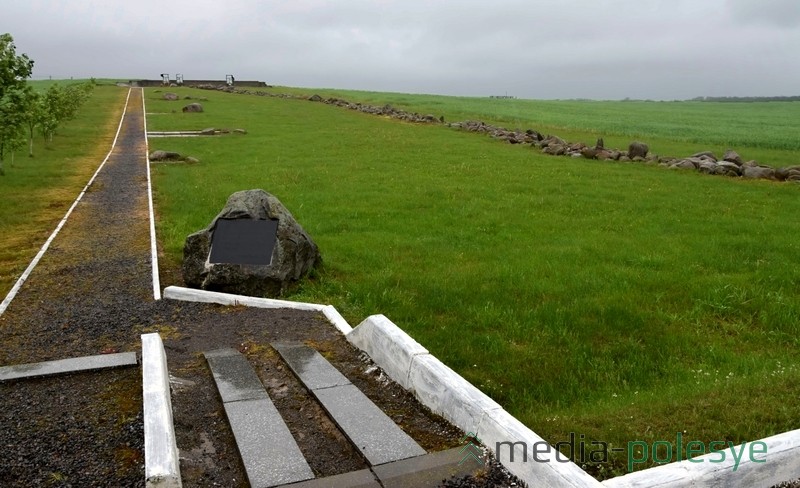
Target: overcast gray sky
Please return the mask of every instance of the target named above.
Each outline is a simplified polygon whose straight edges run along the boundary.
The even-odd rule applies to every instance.
[[[481,96],[506,94],[527,98],[620,98],[682,99],[700,96],[800,95],[800,0],[426,0],[128,0],[0,0],[0,31],[13,34],[18,53],[26,53],[35,61],[34,78],[67,77],[158,78],[159,73],[182,73],[186,79],[201,78],[224,79],[224,74],[281,85]]]

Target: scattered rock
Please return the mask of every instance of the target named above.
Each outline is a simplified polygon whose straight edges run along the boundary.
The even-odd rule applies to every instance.
[[[726,151],[722,159],[725,164],[718,164],[718,159],[712,151],[701,151],[687,158],[674,158],[650,155],[648,145],[642,142],[635,141],[630,144],[627,152],[605,148],[603,139],[599,137],[593,149],[581,143],[570,143],[556,136],[545,136],[532,129],[514,131],[473,120],[448,123],[448,127],[486,134],[493,138],[513,144],[529,144],[540,149],[546,154],[605,160],[615,160],[627,163],[631,161],[648,164],[656,164],[670,168],[695,169],[706,174],[734,176],[742,176],[744,172],[743,167],[763,168],[749,172],[750,175],[770,175],[770,170],[774,171],[773,178],[782,181],[800,181],[800,165],[795,172],[788,168],[770,168],[753,161],[744,162],[739,154],[732,150]],[[293,99],[303,99],[337,106],[370,114],[386,116],[400,120],[418,123],[445,123],[444,116],[437,118],[433,114],[422,115],[397,109],[388,104],[380,106],[349,102],[338,98],[324,98],[317,94],[311,96],[254,91],[223,86],[207,85],[200,85],[199,88],[251,95]],[[237,133],[243,134],[247,131],[236,129]]]
[[[254,296],[278,297],[293,283],[297,282],[322,260],[316,245],[277,198],[263,190],[249,190],[235,193],[230,196],[225,206],[208,227],[187,237],[184,248],[183,278],[188,287]],[[209,256],[214,233],[219,219],[277,220],[277,234],[270,264],[264,265],[209,263]]]
[[[689,169],[694,170],[698,168],[698,166],[692,158],[680,160],[671,165],[670,167],[678,169]]]
[[[192,103],[186,106],[181,110],[185,113],[199,113],[204,111],[203,106],[199,103]]]
[[[742,176],[746,178],[757,179],[767,179],[771,180],[776,179],[775,175],[775,171],[772,167],[752,166],[743,166],[742,172]]]
[[[212,136],[216,134],[217,132],[215,128],[208,128],[201,130],[198,135],[205,136]]]
[[[703,151],[692,155],[691,157],[696,158],[709,158],[713,160],[716,163],[717,159],[713,152],[709,151]]]
[[[183,157],[180,153],[168,151],[160,150],[154,150],[149,156],[150,161],[163,161],[170,160],[174,161],[183,159]]]
[[[594,148],[584,147],[580,152],[580,153],[584,158],[589,159],[594,159],[597,157],[598,153],[598,148]]]
[[[176,93],[167,92],[162,95],[162,99],[171,101],[175,101],[179,99],[179,97]]]
[[[634,142],[630,143],[628,150],[628,157],[633,160],[637,157],[645,158],[649,152],[649,148],[647,144],[640,142]]]
[[[735,151],[728,149],[725,153],[722,159],[726,161],[734,163],[740,166],[744,163],[740,155]]]
[[[190,164],[195,164],[200,162],[200,160],[194,157],[187,157],[183,160],[187,163]]]
[[[234,131],[233,132],[237,134],[245,135],[247,134],[247,130],[243,129],[234,129]]]
[[[719,172],[715,174],[721,174],[727,176],[741,176],[741,170],[740,165],[732,162],[723,160],[717,163],[717,167]]]

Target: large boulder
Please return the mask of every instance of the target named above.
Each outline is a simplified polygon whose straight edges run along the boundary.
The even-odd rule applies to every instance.
[[[187,286],[209,290],[243,295],[277,297],[310,272],[321,260],[317,246],[290,213],[277,198],[263,190],[249,190],[235,193],[230,196],[225,206],[206,228],[187,237],[184,247],[183,278]],[[274,233],[269,239],[262,239],[263,233],[257,232],[255,238],[248,237],[245,242],[241,235],[235,235],[233,223],[242,228],[254,226]],[[226,247],[241,247],[243,254],[232,259],[218,257],[222,252],[223,242]],[[245,256],[249,252],[264,252],[267,256],[266,262],[255,263],[258,259],[249,260],[253,254]],[[224,232],[219,232],[215,242],[215,232],[224,227]],[[272,244],[272,250],[267,249]]]
[[[637,157],[646,158],[649,151],[649,148],[647,144],[640,142],[633,142],[629,144],[628,152],[628,156],[631,160]]]

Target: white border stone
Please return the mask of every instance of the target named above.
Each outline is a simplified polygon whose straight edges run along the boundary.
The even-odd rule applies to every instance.
[[[142,356],[145,452],[145,475],[147,488],[180,488],[182,484],[180,473],[180,467],[173,422],[168,371],[165,352],[159,333],[142,334]]]
[[[79,357],[57,360],[0,367],[0,381],[13,380],[78,372],[137,365],[136,352],[119,353]]]
[[[334,306],[328,304],[322,311],[326,318],[344,335],[349,334],[353,329],[350,325],[342,316]]]
[[[366,353],[395,381],[405,388],[409,389],[409,374],[414,357],[423,354],[428,354],[428,350],[414,340],[383,315],[373,315],[366,319],[354,329],[346,335],[347,340]]]
[[[299,302],[245,296],[195,289],[174,286],[170,286],[164,289],[164,298],[193,302],[210,303],[233,306],[240,305],[258,308],[285,308],[299,310],[323,312],[327,305],[322,305]]]
[[[783,482],[796,480],[800,475],[800,430],[795,430],[756,441],[766,443],[766,454],[757,454],[753,456],[755,463],[750,459],[749,442],[735,447],[735,455],[741,457],[737,467],[734,455],[730,448],[724,450],[725,458],[721,463],[721,454],[713,453],[693,458],[694,462],[686,460],[639,471],[604,481],[602,485],[608,488],[638,488],[653,487],[664,488],[705,487],[736,488],[769,487]]]
[[[530,486],[565,487],[598,488],[602,487],[601,483],[565,457],[560,455],[556,458],[556,450],[534,432],[509,413],[502,409],[488,412],[478,428],[477,435],[484,445],[493,451],[501,463],[512,473],[525,481]],[[494,452],[499,443],[511,443],[514,447],[514,463],[509,456],[502,456],[509,451],[503,449],[499,452]],[[548,454],[539,454],[538,461],[533,458],[535,446],[541,446],[541,452],[549,448]],[[523,443],[528,456],[527,460],[523,460]]]
[[[687,461],[672,463],[599,482],[572,462],[535,462],[530,459],[534,443],[545,441],[490,398],[436,358],[382,314],[369,317],[353,329],[332,306],[265,299],[172,287],[164,289],[164,297],[179,300],[270,308],[286,308],[321,311],[354,346],[365,352],[394,380],[413,393],[426,406],[466,432],[474,433],[493,451],[498,442],[511,442],[515,447],[515,458],[521,460],[523,443],[528,448],[529,462],[521,462],[502,459],[505,449],[500,453],[502,465],[531,486],[631,488],[655,487],[664,488],[769,486],[782,482],[797,479],[800,468],[800,429],[761,440],[768,445],[767,463],[755,463],[742,460],[734,473],[732,457],[729,463],[691,463]]]
[[[502,410],[501,406],[435,357],[429,354],[414,356],[408,375],[408,389],[426,406],[466,432],[471,432],[480,435],[478,430],[484,418]]]
[[[149,155],[149,142],[147,134],[147,124],[144,87],[141,89],[143,116],[143,129],[145,136],[145,153],[147,172],[147,186],[148,198],[149,220],[151,246],[151,264],[152,272],[153,294],[155,300],[160,300],[162,297],[160,285],[160,279],[158,261],[157,243],[155,227],[154,209],[152,193],[152,185]]]

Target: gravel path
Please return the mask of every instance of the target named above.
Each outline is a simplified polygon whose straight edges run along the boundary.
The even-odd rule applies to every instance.
[[[319,314],[289,310],[269,310],[152,300],[145,148],[141,90],[132,90],[117,145],[109,160],[35,270],[0,319],[0,366],[113,352],[140,351],[140,334],[157,331],[163,336],[173,383],[173,410],[184,486],[247,486],[244,471],[202,351],[233,346],[248,356],[318,478],[364,468],[362,459],[268,345],[275,341],[301,341],[319,350],[429,452],[459,446],[462,433],[421,406],[409,393],[390,381],[350,344]],[[133,368],[0,383],[0,486],[144,486],[141,369]]]

